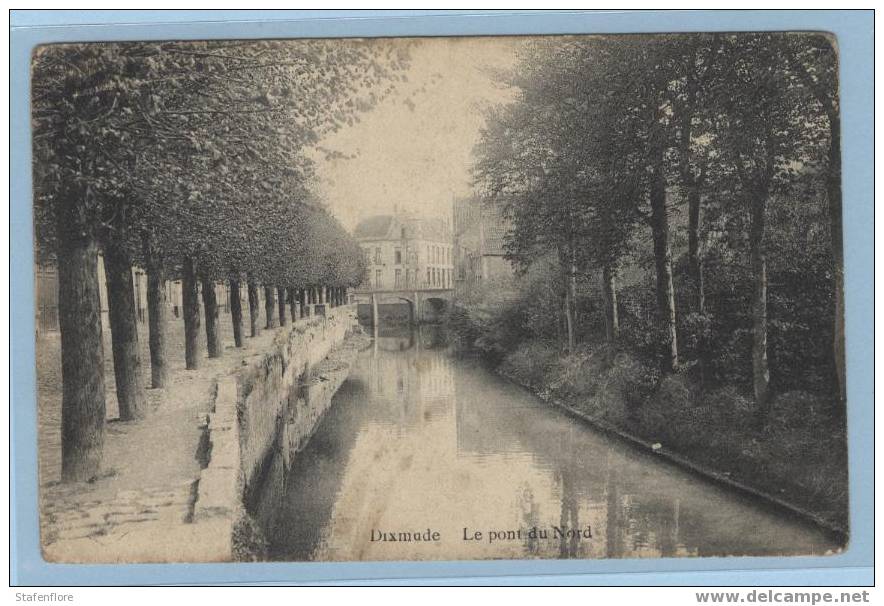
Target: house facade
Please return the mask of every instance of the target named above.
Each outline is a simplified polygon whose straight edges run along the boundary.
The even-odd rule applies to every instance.
[[[510,225],[497,207],[488,204],[476,197],[454,199],[454,236],[455,289],[458,294],[466,294],[483,282],[499,277],[512,275],[512,266],[505,256],[505,238]]]
[[[421,290],[453,288],[454,274],[453,243],[449,222],[441,218],[428,218],[416,217],[407,213],[395,212],[389,215],[376,215],[362,220],[355,228],[354,235],[364,252],[368,266],[367,282],[359,289],[375,291],[416,289]]]

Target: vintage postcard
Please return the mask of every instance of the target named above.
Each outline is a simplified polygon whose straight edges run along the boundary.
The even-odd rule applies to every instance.
[[[842,552],[849,538],[846,426],[838,40],[825,32],[163,41],[43,45],[31,57],[41,547],[45,561],[76,563],[562,559],[828,555]]]

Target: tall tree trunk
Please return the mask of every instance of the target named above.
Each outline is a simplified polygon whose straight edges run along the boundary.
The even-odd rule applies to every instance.
[[[651,222],[656,273],[656,290],[657,304],[660,320],[663,324],[664,336],[661,369],[665,374],[678,369],[678,350],[676,326],[676,313],[672,271],[671,247],[669,237],[665,184],[663,173],[663,151],[661,146],[657,151],[651,181],[650,194]]]
[[[602,286],[605,308],[606,341],[610,344],[615,343],[619,337],[619,315],[617,297],[616,276],[616,272],[610,264],[605,264],[602,273]]]
[[[210,358],[218,358],[222,356],[223,352],[223,345],[220,338],[218,323],[218,308],[214,282],[206,273],[201,276],[203,302],[208,356]]]
[[[698,314],[705,315],[705,291],[702,259],[700,251],[700,221],[701,201],[699,189],[692,179],[688,189],[688,259],[689,271],[694,291],[694,306]]]
[[[254,280],[250,278],[247,285],[248,300],[250,317],[250,333],[251,337],[256,337],[259,332],[259,304],[258,287]]]
[[[554,323],[556,331],[556,342],[562,350],[564,350],[566,337],[564,313],[564,301],[561,297],[561,293],[555,293],[555,299],[561,299],[560,304],[558,305],[551,305],[554,310]]]
[[[296,289],[289,287],[287,291],[288,300],[290,313],[292,323],[294,323],[298,320]]]
[[[576,287],[576,272],[573,262],[572,253],[559,249],[559,261],[561,270],[564,280],[564,290],[562,304],[565,326],[566,345],[568,353],[573,353],[576,344],[575,333],[575,309]]]
[[[681,126],[679,133],[679,167],[682,187],[688,201],[688,269],[694,296],[694,310],[700,314],[705,314],[705,300],[704,283],[700,244],[701,199],[698,178],[690,164],[693,127],[693,119],[695,111],[698,85],[695,72],[696,49],[689,55],[690,59],[686,67],[686,102],[679,109]],[[711,53],[714,57],[715,48]]]
[[[97,245],[91,237],[83,237],[70,216],[75,214],[72,208],[66,212],[59,213],[58,299],[62,368],[61,445],[61,481],[76,482],[91,479],[99,473],[103,446],[106,409],[105,396],[101,309],[97,271]],[[72,200],[67,206],[75,206]]]
[[[148,252],[146,255],[147,259],[147,293],[148,313],[149,345],[151,364],[151,387],[156,388],[163,388],[167,385],[169,372],[166,355],[166,335],[168,320],[168,306],[164,271],[161,263]]]
[[[563,303],[566,330],[567,344],[567,349],[568,353],[573,353],[575,346],[574,321],[573,314],[573,310],[570,297],[566,292]]]
[[[578,317],[577,296],[577,277],[576,254],[572,238],[568,282],[568,294],[570,302],[570,311],[572,327],[571,331],[571,335],[569,339],[569,350],[573,352],[576,346],[576,337]]]
[[[287,317],[286,308],[286,288],[283,286],[277,286],[277,295],[279,322],[279,326],[285,326]]]
[[[833,265],[833,284],[835,305],[833,323],[833,354],[836,379],[838,383],[836,392],[842,404],[846,403],[846,379],[845,370],[846,366],[844,312],[844,266],[842,200],[841,165],[841,147],[840,118],[836,109],[829,113],[830,131],[830,138],[828,170],[826,182]]]
[[[199,369],[201,361],[201,352],[199,343],[200,323],[200,314],[198,280],[195,261],[190,257],[185,257],[182,270],[182,308],[185,332],[185,357],[186,369],[190,370]]]
[[[124,245],[112,235],[105,244],[104,251],[105,268],[115,381],[120,420],[126,421],[142,418],[146,415],[147,402],[142,383],[137,324],[137,314],[130,256]]]
[[[274,310],[275,306],[274,291],[274,287],[265,285],[264,287],[265,299],[265,311],[266,321],[265,328],[270,329],[274,327]]]
[[[240,348],[243,346],[243,320],[240,281],[236,278],[229,279],[231,315],[235,347]]]
[[[844,331],[844,260],[841,171],[842,173],[840,106],[838,98],[837,70],[833,70],[834,83],[830,93],[825,86],[821,86],[819,79],[825,72],[817,74],[816,78],[812,75],[808,65],[799,60],[799,55],[787,47],[784,54],[790,64],[804,84],[814,95],[823,107],[829,124],[830,135],[826,181],[830,234],[832,248],[833,292],[835,305],[833,321],[833,363],[837,385],[835,391],[841,404],[846,403],[846,380],[845,371],[846,361]],[[846,410],[841,406],[841,412]]]
[[[752,321],[753,329],[752,365],[753,375],[753,387],[756,405],[760,418],[765,419],[769,410],[769,385],[770,379],[768,362],[767,297],[767,280],[766,255],[764,239],[765,230],[767,191],[756,195],[752,203],[749,235],[751,268],[753,277]]]

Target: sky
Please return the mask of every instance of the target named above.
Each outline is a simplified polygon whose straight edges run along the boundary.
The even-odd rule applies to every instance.
[[[425,216],[450,217],[452,198],[472,193],[470,169],[473,160],[472,151],[484,122],[482,109],[512,99],[513,91],[496,82],[489,70],[505,70],[514,67],[519,38],[433,38],[417,40],[412,51],[406,82],[397,84],[396,91],[370,111],[361,115],[361,122],[324,138],[320,145],[356,158],[329,160],[317,158],[320,188],[328,205],[345,227],[351,230],[360,219],[375,214],[392,213],[395,207]]]

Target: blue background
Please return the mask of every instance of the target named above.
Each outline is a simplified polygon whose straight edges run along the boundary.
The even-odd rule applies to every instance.
[[[11,362],[10,443],[11,583],[15,585],[268,583],[279,584],[333,582],[395,584],[459,584],[728,585],[873,585],[873,455],[874,451],[873,374],[873,153],[874,14],[870,11],[624,11],[613,12],[405,11],[132,11],[13,11],[11,16],[10,285]],[[847,355],[851,538],[847,552],[831,557],[456,562],[189,564],[111,566],[46,564],[40,556],[37,501],[36,400],[31,165],[29,122],[29,59],[34,45],[55,42],[150,39],[547,34],[621,32],[743,31],[753,30],[825,30],[837,35],[841,59],[841,87]]]

